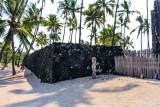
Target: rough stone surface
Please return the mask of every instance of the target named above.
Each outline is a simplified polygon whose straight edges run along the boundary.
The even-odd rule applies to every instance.
[[[33,72],[37,77],[41,79],[41,82],[54,83],[59,81],[77,78],[81,77],[90,76],[92,75],[92,57],[96,57],[97,59],[97,69],[101,69],[99,70],[98,70],[100,74],[106,74],[114,70],[114,56],[121,55],[123,55],[121,47],[116,47],[96,46],[92,46],[75,44],[67,43],[69,44],[55,43],[48,46],[46,47],[33,53],[24,60],[24,66],[25,66]]]

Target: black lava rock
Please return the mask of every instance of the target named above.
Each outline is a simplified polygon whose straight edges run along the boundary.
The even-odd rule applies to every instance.
[[[107,74],[114,70],[114,56],[124,55],[123,54],[121,47],[109,47],[96,45],[94,46],[75,44],[67,43],[69,44],[61,43],[54,43],[44,48],[33,53],[27,57],[25,59],[23,63],[26,67],[32,71],[37,77],[41,79],[41,82],[54,83],[59,81],[77,78],[81,77],[90,76],[92,75],[92,57],[96,57],[98,63],[97,68],[100,68],[102,71],[98,74]]]

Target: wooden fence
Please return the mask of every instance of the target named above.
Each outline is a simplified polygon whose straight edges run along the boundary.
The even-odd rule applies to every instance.
[[[150,53],[151,54],[146,53],[144,54],[134,51],[130,51],[130,54],[124,52],[124,56],[121,56],[115,57],[115,72],[118,74],[127,76],[138,77],[145,78],[156,79],[160,79],[160,55],[154,55]]]

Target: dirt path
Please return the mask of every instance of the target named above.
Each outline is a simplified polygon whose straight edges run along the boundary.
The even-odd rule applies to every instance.
[[[18,74],[18,76],[7,78],[2,78],[2,76],[8,77],[9,73],[9,69],[5,70],[7,71],[0,71],[0,107],[160,107],[160,81],[152,80],[144,80],[133,78],[110,75],[104,76],[105,75],[98,76],[98,78],[94,80],[90,77],[86,77],[84,78],[65,81],[53,84],[40,83],[40,82],[34,75],[26,77],[26,78],[23,77],[23,73]]]

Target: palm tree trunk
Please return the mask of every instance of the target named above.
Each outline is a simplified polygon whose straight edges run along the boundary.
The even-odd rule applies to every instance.
[[[71,41],[71,32],[70,30],[69,40],[68,38],[68,43],[72,42]]]
[[[149,38],[149,27],[148,18],[149,20],[148,15],[148,0],[146,1],[147,3],[147,33],[148,45],[148,49],[150,49]]]
[[[76,39],[77,32],[77,29],[76,27],[75,36],[75,43],[76,45],[76,41],[77,37]]]
[[[91,40],[90,45],[92,45],[92,38],[93,40],[92,36],[93,32],[93,27],[94,21],[92,19],[92,25],[91,29],[91,33],[90,37],[91,35]]]
[[[79,45],[81,41],[81,35],[82,35],[81,31],[82,27],[81,29],[82,25],[82,14],[83,4],[83,0],[82,0],[81,5],[80,20],[80,24],[79,33]]]
[[[116,25],[117,13],[119,5],[119,0],[117,0],[117,3],[115,13],[114,23],[113,32],[112,42],[112,46],[114,46],[114,42],[115,36]]]
[[[71,44],[72,42],[73,33],[73,29],[72,27],[71,38]]]
[[[20,62],[23,51],[24,47],[24,45],[22,49],[19,57],[17,66],[20,67]]]
[[[125,35],[126,27],[126,23],[124,26],[124,29],[123,36],[125,40]]]
[[[64,30],[63,36],[62,43],[64,43],[65,31],[66,26],[67,22],[67,12],[66,14],[65,18],[66,17],[65,21]]]
[[[121,37],[122,39],[123,31],[123,26],[121,22]],[[122,45],[121,40],[119,45],[121,46]]]
[[[122,38],[123,30],[123,25],[121,23],[121,36]]]
[[[142,30],[141,32],[141,57],[142,55]]]
[[[12,75],[15,75],[16,74],[15,67],[15,53],[14,42],[14,38],[12,30],[10,35],[12,39]]]
[[[105,36],[103,34],[103,45],[105,45]]]
[[[103,5],[104,17],[103,15],[104,20],[103,25],[105,29],[105,25],[106,15],[105,17],[106,13],[105,4],[105,0],[103,0]]]
[[[8,56],[8,52],[7,51],[4,55],[4,66],[7,67]]]
[[[97,39],[96,35],[97,37],[96,32],[96,22],[94,27],[95,29],[94,35],[95,39],[95,46],[96,44],[96,37]]]
[[[91,34],[90,37],[91,35],[90,41],[90,45],[92,45],[92,32],[91,30]]]
[[[123,38],[124,42],[123,40],[124,43],[123,43],[125,47],[125,36],[126,24],[124,24],[124,29],[123,34]]]

